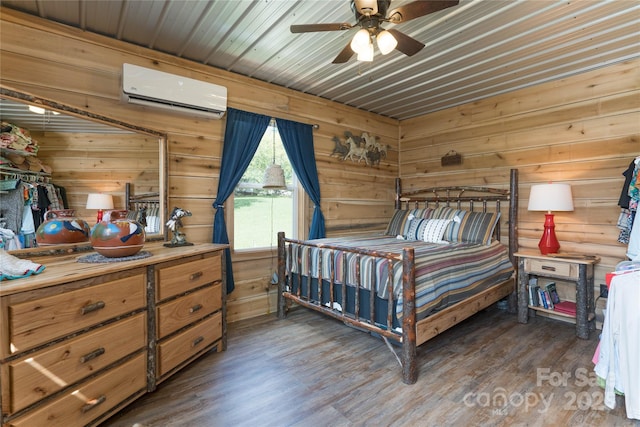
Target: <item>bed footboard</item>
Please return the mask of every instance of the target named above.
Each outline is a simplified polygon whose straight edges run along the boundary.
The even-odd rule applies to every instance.
[[[417,382],[416,345],[415,274],[414,252],[412,248],[404,249],[401,254],[318,244],[287,238],[281,231],[278,236],[278,318],[285,318],[290,305],[296,304],[322,313],[355,327],[376,333],[401,345],[400,359],[402,364],[403,382],[410,384]],[[346,257],[347,252],[356,257],[356,284],[345,285],[347,276],[337,277],[334,261],[337,257]],[[393,264],[400,264],[402,271],[402,323],[398,326],[395,314],[395,299],[393,289]],[[367,263],[386,263],[387,285],[386,292],[380,292],[377,284],[378,278],[374,268],[367,282],[360,266]],[[311,253],[316,252],[318,263],[312,274],[303,274],[305,262],[309,269],[312,264]],[[327,251],[330,265],[325,268],[330,273],[323,275],[322,251]]]

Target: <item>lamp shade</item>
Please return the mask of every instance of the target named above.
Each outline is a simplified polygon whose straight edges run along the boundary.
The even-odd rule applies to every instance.
[[[285,189],[286,185],[283,168],[279,165],[274,163],[274,164],[269,165],[265,172],[264,176],[263,187],[265,189]]]
[[[104,210],[113,209],[114,207],[113,199],[112,195],[108,194],[96,193],[89,193],[86,205],[86,209],[93,209]]]
[[[351,49],[358,54],[368,49],[368,45],[371,43],[369,31],[365,29],[360,29],[354,36],[350,44]]]
[[[374,49],[373,45],[370,41],[366,48],[357,53],[357,60],[360,61],[367,62],[371,62],[373,61],[374,53]]]
[[[376,41],[379,49],[382,55],[386,55],[395,49],[397,45],[397,41],[393,35],[389,31],[383,30],[376,37]]]
[[[555,183],[549,183],[543,184],[532,185],[531,188],[528,206],[529,211],[574,211],[571,187],[569,184]]]

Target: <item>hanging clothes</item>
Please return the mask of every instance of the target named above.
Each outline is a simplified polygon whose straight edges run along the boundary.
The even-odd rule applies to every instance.
[[[5,224],[5,228],[10,230],[16,235],[20,233],[22,222],[24,206],[24,197],[23,189],[19,184],[15,189],[0,193],[0,215],[3,219]]]
[[[27,183],[23,183],[24,195],[24,208],[21,229],[20,240],[23,247],[27,248],[34,247],[35,235],[36,230],[33,217],[32,209],[33,195],[37,189],[33,184]]]
[[[47,195],[47,191],[42,185],[38,185],[34,197],[32,204],[33,216],[34,221],[34,225],[36,229],[44,222],[44,215],[49,208],[51,203]]]
[[[640,261],[640,219],[638,219],[638,206],[640,203],[640,183],[639,179],[640,167],[640,155],[634,161],[634,170],[628,186],[629,204],[629,210],[631,211],[630,220],[630,227],[627,253],[627,257],[633,261]]]
[[[618,204],[621,208],[621,212],[618,219],[617,224],[619,231],[618,242],[629,245],[627,256],[633,260],[640,256],[640,227],[634,227],[635,220],[640,199],[640,181],[637,179],[640,171],[640,155],[631,162],[629,166],[622,174],[625,178],[622,188]]]
[[[633,222],[632,228],[629,237],[629,242],[627,252],[626,254],[629,259],[633,261],[640,261],[640,219],[637,218],[637,210],[636,212],[636,218]]]
[[[615,409],[615,392],[624,393],[627,418],[640,419],[640,361],[640,313],[637,309],[640,305],[640,269],[628,273],[615,276],[612,280],[607,301],[606,314],[603,326],[599,349],[598,358],[594,371],[598,377],[605,380],[605,393],[604,402],[607,407]]]
[[[629,193],[629,189],[636,165],[636,161],[634,159],[628,167],[622,174],[625,178],[624,184],[623,184],[618,204],[621,208],[625,209],[629,209],[629,204],[631,200]]]

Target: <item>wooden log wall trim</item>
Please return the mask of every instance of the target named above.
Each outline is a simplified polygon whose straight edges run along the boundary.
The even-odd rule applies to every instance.
[[[604,275],[625,258],[626,246],[617,242],[619,231],[616,225],[620,209],[617,205],[624,180],[622,173],[640,152],[640,59],[618,63],[601,69],[407,120],[400,122],[399,168],[405,189],[425,184],[436,186],[452,182],[463,182],[467,184],[508,186],[509,168],[518,168],[520,181],[519,226],[519,244],[521,249],[536,249],[545,217],[541,212],[528,212],[527,207],[531,185],[550,181],[571,183],[575,207],[574,212],[555,212],[556,231],[562,251],[597,254],[603,259],[596,267],[595,286],[604,283]],[[440,158],[451,150],[461,153],[464,161],[458,166],[441,166]]]

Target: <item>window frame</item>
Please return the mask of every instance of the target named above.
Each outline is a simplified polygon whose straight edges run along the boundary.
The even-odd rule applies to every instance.
[[[295,235],[286,237],[303,239],[307,237],[310,221],[308,212],[310,203],[309,198],[296,175],[294,170],[293,175],[293,182],[291,186],[286,186],[292,190],[293,216],[293,228]],[[267,246],[256,248],[251,248],[235,249],[235,210],[230,208],[235,206],[235,187],[234,192],[229,196],[225,204],[225,221],[227,225],[227,231],[229,239],[229,244],[233,255],[241,255],[241,260],[245,254],[249,259],[251,255],[259,255],[274,252],[277,248],[277,233],[282,230],[274,230],[274,247]],[[269,126],[265,131],[265,135],[269,130]]]

